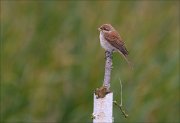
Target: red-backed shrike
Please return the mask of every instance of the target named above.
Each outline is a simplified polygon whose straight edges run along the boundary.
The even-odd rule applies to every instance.
[[[98,29],[100,32],[100,43],[103,48],[107,51],[114,52],[116,51],[120,53],[125,59],[128,63],[130,66],[130,63],[128,59],[127,58],[128,52],[125,46],[125,44],[122,39],[118,33],[114,28],[114,27],[111,26],[111,24],[104,24],[99,28]]]

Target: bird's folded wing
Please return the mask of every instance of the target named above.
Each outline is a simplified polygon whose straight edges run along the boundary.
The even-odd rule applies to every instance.
[[[125,46],[124,47],[124,43],[121,37],[115,32],[109,32],[111,33],[105,32],[104,35],[105,39],[113,46],[122,52],[125,56],[128,55],[128,52]]]

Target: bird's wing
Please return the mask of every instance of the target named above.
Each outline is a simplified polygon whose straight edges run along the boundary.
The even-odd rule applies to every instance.
[[[104,35],[105,39],[113,46],[123,53],[125,56],[128,55],[128,52],[125,46],[123,45],[125,44],[122,39],[117,33],[118,32],[111,31],[113,32],[105,32]]]
[[[120,53],[127,62],[131,69],[133,69],[133,65],[132,64],[128,59],[127,57],[128,53],[128,52],[124,44],[125,44],[122,39],[117,33],[118,32],[112,32],[108,33],[110,32],[105,32],[104,35],[105,39],[113,46],[119,50],[118,52]]]

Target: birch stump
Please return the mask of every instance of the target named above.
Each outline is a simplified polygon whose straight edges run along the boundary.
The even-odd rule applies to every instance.
[[[106,51],[105,54],[106,58],[105,65],[105,70],[103,86],[95,90],[94,98],[94,102],[93,117],[93,123],[112,123],[113,121],[112,111],[113,109],[113,94],[110,90],[110,80],[111,76],[112,62],[112,52],[108,51]]]

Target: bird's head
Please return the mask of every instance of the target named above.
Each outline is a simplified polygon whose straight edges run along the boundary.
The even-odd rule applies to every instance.
[[[102,31],[110,32],[108,31],[113,31],[115,29],[110,25],[112,24],[104,24],[99,28],[98,29],[98,30],[104,32]]]

